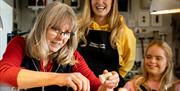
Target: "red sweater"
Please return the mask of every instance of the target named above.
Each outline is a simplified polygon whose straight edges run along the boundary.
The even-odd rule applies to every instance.
[[[3,56],[2,60],[0,62],[0,82],[5,83],[7,83],[13,86],[17,87],[17,78],[18,74],[21,69],[20,65],[21,65],[24,55],[25,54],[24,51],[26,45],[25,43],[25,39],[23,37],[17,36],[19,37],[14,37],[9,43]],[[75,51],[74,55],[76,59],[77,61],[78,59],[78,63],[76,63],[73,67],[73,72],[79,72],[83,75],[89,79],[91,87],[91,91],[97,91],[98,87],[100,86],[100,82],[99,80],[89,68],[87,64],[85,62],[81,55],[76,51]]]

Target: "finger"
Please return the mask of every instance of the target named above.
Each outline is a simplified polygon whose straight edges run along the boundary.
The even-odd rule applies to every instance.
[[[88,79],[86,77],[86,87],[85,91],[90,91],[90,83]]]
[[[117,84],[116,82],[106,80],[104,83],[104,87],[105,86],[109,88],[115,88]]]
[[[90,91],[90,83],[88,79],[88,81],[87,84],[88,82],[87,87],[88,87],[87,91]]]
[[[81,79],[80,80],[80,75],[79,77],[77,73],[75,73],[73,77],[73,81],[77,86],[77,90],[80,91],[82,90],[82,83],[83,83]]]
[[[108,78],[105,82],[105,86],[106,85],[110,87],[113,87],[114,88],[118,86],[119,80],[119,75],[117,74],[115,75],[113,75]]]
[[[114,75],[118,75],[119,74],[115,71],[110,72]]]
[[[78,88],[76,84],[75,84],[72,80],[68,82],[68,86],[70,87],[75,91],[77,91],[77,87]]]
[[[89,82],[86,78],[83,80],[83,86],[82,90],[85,91],[89,91],[90,87]]]
[[[118,91],[129,91],[125,88],[119,88]]]
[[[103,86],[107,87],[105,88],[111,88],[109,89],[115,88],[113,84],[104,84]]]
[[[119,76],[117,72],[115,71],[110,72],[112,73],[112,76],[109,77],[108,80],[113,80],[114,79],[119,80]]]
[[[108,70],[104,70],[103,73],[104,74],[108,73]]]
[[[119,78],[115,78],[111,79],[107,79],[106,82],[108,84],[113,84],[114,86],[118,86],[117,85],[119,82]]]
[[[80,79],[81,77],[82,85],[82,91],[90,91],[89,88],[90,90],[90,86],[89,81],[86,77],[79,73],[78,75]]]
[[[77,87],[77,89],[78,91],[82,91],[83,86],[82,88],[82,83],[79,79],[79,81],[76,81],[78,80],[74,81]]]

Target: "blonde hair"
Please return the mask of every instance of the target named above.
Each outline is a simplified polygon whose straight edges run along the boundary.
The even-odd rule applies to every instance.
[[[147,47],[146,52],[145,50],[145,55],[146,55],[150,47],[155,46],[155,45],[163,49],[164,50],[167,61],[167,67],[165,71],[164,72],[164,73],[161,78],[160,83],[161,83],[160,85],[160,89],[158,90],[163,91],[165,90],[165,85],[166,85],[174,80],[173,75],[173,55],[172,51],[170,47],[166,42],[159,40],[153,40]],[[145,79],[146,81],[148,78],[148,73],[146,69],[143,69],[143,76]],[[144,65],[143,66],[144,68]]]
[[[88,33],[88,28],[92,22],[94,13],[93,14],[92,8],[90,4],[91,0],[85,0],[85,3],[84,8],[82,13],[78,18],[78,27],[79,31],[78,32],[78,36],[79,40],[83,41],[85,44],[86,46],[87,42],[86,38],[85,38]],[[116,48],[116,44],[117,36],[119,36],[121,28],[122,22],[120,21],[120,17],[118,9],[118,0],[113,0],[112,5],[112,7],[108,15],[108,17],[109,29],[113,31],[111,31],[110,39],[110,43],[113,48]]]
[[[37,18],[33,27],[30,33],[27,38],[26,47],[26,54],[29,56],[34,58],[38,60],[41,58],[47,58],[51,57],[53,59],[58,60],[56,61],[60,64],[74,64],[75,62],[73,55],[74,52],[77,47],[77,24],[76,16],[72,8],[67,5],[63,4],[59,2],[53,2],[45,7],[42,11]],[[49,54],[49,49],[47,44],[47,40],[46,38],[48,27],[56,26],[60,27],[60,25],[64,22],[66,22],[71,25],[71,28],[70,28],[74,34],[75,35],[70,37],[70,38],[64,46],[54,54]]]

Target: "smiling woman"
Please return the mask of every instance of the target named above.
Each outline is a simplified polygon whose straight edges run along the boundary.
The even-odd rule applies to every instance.
[[[135,56],[136,43],[136,39],[132,31],[128,27],[125,22],[124,17],[119,14],[118,5],[118,1],[122,1],[120,0],[85,0],[84,10],[78,18],[78,29],[79,27],[78,33],[78,37],[79,41],[78,50],[82,55],[85,59],[88,65],[93,71],[97,77],[99,76],[104,69],[113,70],[114,70],[119,73],[120,79],[121,77],[120,82],[118,86],[122,86],[124,85],[124,81],[123,79],[129,71],[130,71],[134,64]]]
[[[65,22],[66,23],[60,24],[60,27],[58,28],[53,27],[49,28],[48,27],[47,34],[47,39],[49,50],[52,52],[56,52],[62,47],[64,47],[62,46],[66,44],[65,43],[71,38],[69,37],[74,37],[70,34],[74,33],[68,28],[70,28],[69,23]]]
[[[112,90],[116,87],[118,82],[119,82],[119,78],[118,73],[113,71],[109,73],[106,69],[103,74],[111,73],[112,75],[102,83],[94,74],[88,67],[84,60],[81,56],[76,50],[77,46],[77,25],[76,16],[74,12],[71,7],[65,4],[58,2],[53,2],[45,7],[42,11],[38,16],[32,29],[29,34],[25,37],[17,36],[12,39],[9,43],[1,61],[0,62],[0,83],[7,84],[18,88],[27,91],[91,91],[95,91],[102,90],[100,91]]]
[[[146,50],[145,53],[144,62],[142,67],[143,69],[142,75],[135,76],[134,78],[126,83],[125,88],[129,91],[139,91],[137,90],[144,91],[166,91],[167,87],[167,85],[175,80],[174,76],[173,75],[173,56],[172,51],[170,47],[166,42],[158,40],[154,40],[148,45]],[[172,87],[170,91],[174,91],[173,89]]]

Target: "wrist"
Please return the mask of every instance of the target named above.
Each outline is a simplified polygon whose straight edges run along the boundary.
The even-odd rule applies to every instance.
[[[53,73],[52,77],[51,81],[52,79],[53,85],[56,85],[63,86],[63,81],[62,83],[63,79],[62,77],[63,77],[61,73]]]
[[[98,91],[114,91],[114,89],[113,88],[109,88],[105,86],[101,85],[98,89]]]

